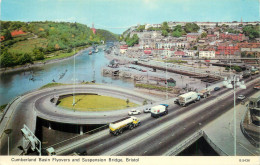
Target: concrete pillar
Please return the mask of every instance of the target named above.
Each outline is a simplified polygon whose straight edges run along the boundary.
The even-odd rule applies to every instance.
[[[83,135],[83,126],[80,126],[80,135]]]
[[[250,118],[251,114],[250,116],[250,110],[249,108],[247,112],[248,116],[248,124],[251,124],[251,116]]]
[[[48,129],[51,130],[51,123],[49,121],[49,125]]]

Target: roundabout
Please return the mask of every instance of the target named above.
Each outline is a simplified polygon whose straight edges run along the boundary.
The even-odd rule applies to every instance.
[[[1,138],[6,140],[6,136],[4,136],[4,130],[8,129],[12,129],[12,138],[13,142],[12,147],[12,154],[16,155],[17,154],[21,153],[21,150],[17,147],[22,144],[22,137],[21,130],[25,124],[31,131],[36,133],[40,131],[38,126],[39,122],[49,123],[52,126],[48,128],[50,129],[54,125],[63,127],[64,129],[68,128],[67,126],[75,128],[80,128],[80,132],[84,131],[89,125],[104,125],[122,118],[128,115],[128,111],[133,108],[123,107],[125,108],[117,110],[99,111],[75,111],[62,108],[56,105],[53,101],[54,98],[64,95],[70,95],[74,92],[79,94],[92,93],[105,96],[118,98],[124,100],[128,99],[135,104],[141,105],[145,99],[150,103],[151,102],[153,103],[159,101],[157,98],[137,92],[133,90],[123,88],[115,86],[105,85],[89,85],[68,85],[52,87],[33,91],[29,92],[17,97],[10,102],[7,106],[4,118],[2,118],[0,130]],[[0,147],[5,150],[7,146]],[[137,108],[143,108],[142,106]]]
[[[122,109],[101,111],[93,110],[95,111],[77,111],[72,109],[68,109],[57,105],[58,99],[68,95],[72,96],[73,90],[73,85],[69,86],[65,85],[67,86],[62,86],[50,88],[44,90],[39,94],[34,95],[34,97],[30,97],[27,101],[29,102],[33,101],[34,104],[32,105],[36,113],[36,116],[46,120],[51,121],[62,123],[73,124],[107,124],[127,115],[128,111],[132,108],[126,107],[128,106],[123,106]],[[114,97],[121,100],[129,100],[135,105],[137,104],[142,105],[144,100],[148,100],[148,102],[153,102],[157,101],[156,98],[136,92],[132,90],[122,88],[113,86],[99,85],[77,85],[75,88],[75,92],[77,95],[81,94],[81,95],[85,94],[100,95],[110,97]]]

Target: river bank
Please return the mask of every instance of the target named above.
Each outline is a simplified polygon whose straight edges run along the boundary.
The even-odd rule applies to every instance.
[[[0,74],[2,74],[18,71],[25,71],[35,67],[45,66],[43,65],[55,63],[63,61],[68,60],[74,57],[74,56],[78,56],[79,55],[83,52],[87,50],[93,49],[91,48],[93,47],[88,47],[86,48],[82,48],[84,49],[80,50],[74,54],[71,55],[71,56],[55,59],[53,59],[45,61],[40,62],[36,62],[32,64],[27,64],[13,67],[3,68],[0,69]],[[104,45],[99,45],[98,48],[102,48],[106,46]]]

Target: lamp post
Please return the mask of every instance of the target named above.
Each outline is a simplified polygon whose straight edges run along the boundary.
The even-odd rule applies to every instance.
[[[245,86],[244,81],[240,82],[239,77],[238,79],[237,75],[233,75],[235,76],[229,78],[229,79],[225,77],[225,79],[223,83],[227,88],[231,88],[232,89],[233,87],[234,97],[234,156],[236,156],[236,112],[235,108],[236,104],[236,87],[240,87],[242,89],[246,89],[246,84]]]
[[[12,130],[13,129],[7,129],[3,132],[6,134],[7,134],[8,138],[8,157],[9,155],[9,134],[11,134]]]
[[[75,76],[75,47],[74,50],[74,76],[73,81],[74,79],[73,93],[73,103],[72,104],[74,108],[75,105],[75,79],[76,81]]]
[[[167,61],[166,63],[166,99],[168,99],[168,88],[167,75]]]

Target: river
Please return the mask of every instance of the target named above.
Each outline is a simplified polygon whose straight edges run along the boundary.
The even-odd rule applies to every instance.
[[[0,80],[0,106],[7,103],[17,96],[32,90],[37,89],[46,84],[50,83],[54,81],[60,83],[65,83],[72,84],[74,81],[74,58],[70,58],[59,62],[48,64],[38,67],[34,67],[29,70],[25,71],[18,71],[2,74],[1,73]],[[108,65],[109,61],[105,56],[103,50],[99,49],[99,52],[88,56],[88,50],[84,51],[79,55],[75,57],[75,80],[77,84],[83,81],[91,81],[95,79],[97,83],[108,84],[112,84],[124,87],[133,88],[134,84],[130,81],[126,81],[118,78],[104,77],[102,75],[102,68],[107,65]]]

